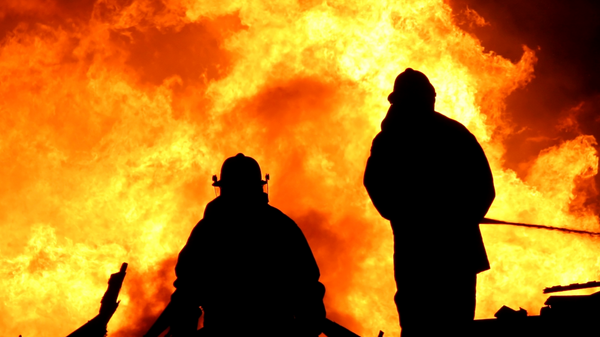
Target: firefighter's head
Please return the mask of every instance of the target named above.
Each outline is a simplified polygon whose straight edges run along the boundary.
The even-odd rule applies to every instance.
[[[402,105],[417,110],[434,110],[436,93],[434,88],[426,76],[422,72],[416,71],[411,68],[407,68],[406,70],[397,76],[394,85],[394,90],[388,97],[388,101],[392,104]]]
[[[268,181],[262,180],[262,176],[259,164],[255,159],[245,156],[241,153],[227,159],[223,163],[221,170],[220,181],[213,175],[213,186],[220,188],[220,195],[226,196],[231,195],[249,195],[263,192],[263,187]]]

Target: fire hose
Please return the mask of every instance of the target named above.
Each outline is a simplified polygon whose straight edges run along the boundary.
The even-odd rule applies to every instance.
[[[486,218],[482,218],[484,219],[479,224],[492,225],[504,225],[524,227],[531,228],[539,229],[552,230],[559,231],[567,233],[580,234],[595,236],[600,236],[600,232],[593,232],[582,230],[572,229],[560,227],[547,226],[543,225],[535,224],[530,224],[504,221]]]

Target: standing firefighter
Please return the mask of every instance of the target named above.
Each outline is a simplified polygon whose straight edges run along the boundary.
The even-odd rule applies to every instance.
[[[490,268],[478,223],[487,212],[495,196],[492,174],[484,152],[474,136],[460,123],[434,111],[436,92],[424,73],[408,68],[396,78],[393,91],[388,98],[391,106],[381,125],[381,132],[374,138],[365,173],[364,184],[376,208],[383,217],[391,221],[395,244],[394,265],[397,292],[395,297],[403,337],[424,336],[467,335],[475,313],[476,275]]]
[[[320,273],[310,248],[302,232],[295,222],[280,211],[268,204],[268,195],[262,190],[266,182],[262,180],[259,164],[252,158],[239,154],[224,161],[221,171],[221,179],[212,184],[220,189],[220,195],[206,206],[204,217],[193,230],[185,246],[180,253],[175,270],[177,278],[174,284],[176,290],[172,295],[170,303],[146,336],[156,337],[168,327],[175,337],[191,336],[195,333],[201,306],[205,314],[203,336],[297,336],[316,337],[321,333],[325,315],[323,300],[325,288],[319,281]]]

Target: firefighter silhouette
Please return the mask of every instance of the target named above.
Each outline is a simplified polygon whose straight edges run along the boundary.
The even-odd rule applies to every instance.
[[[397,291],[395,298],[403,337],[467,334],[475,313],[476,275],[490,268],[479,227],[479,223],[487,212],[495,196],[492,174],[485,154],[474,136],[460,123],[434,111],[436,91],[423,73],[408,68],[396,78],[393,91],[388,98],[391,106],[381,125],[381,132],[374,138],[364,177],[364,184],[376,208],[383,217],[390,220],[394,235],[394,266]]]
[[[222,166],[220,180],[215,179],[214,186],[220,190],[220,195],[210,202],[206,207],[203,219],[197,224],[179,255],[175,270],[177,278],[174,284],[176,289],[167,308],[145,336],[158,336],[169,326],[173,336],[190,336],[196,333],[201,307],[204,312],[204,328],[199,331],[205,336],[319,336],[326,313],[323,301],[325,287],[319,282],[320,272],[311,250],[302,232],[293,220],[277,209],[268,204],[268,195],[262,189],[267,182],[262,177],[259,165],[255,159],[240,154],[225,160]]]

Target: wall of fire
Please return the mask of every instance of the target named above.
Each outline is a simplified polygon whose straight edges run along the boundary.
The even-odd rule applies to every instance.
[[[545,5],[467,1],[351,1],[287,0],[283,1],[149,0],[7,0],[0,3],[0,257],[0,335],[64,336],[95,315],[108,278],[126,260],[130,266],[121,297],[123,302],[109,326],[110,336],[127,336],[142,332],[170,298],[175,257],[203,212],[204,205],[214,197],[210,180],[226,157],[242,152],[256,158],[271,176],[271,202],[297,221],[310,242],[321,269],[329,317],[364,335],[398,332],[392,271],[392,234],[388,224],[378,216],[362,186],[362,175],[370,144],[388,107],[386,99],[396,75],[408,66],[427,73],[438,93],[437,110],[463,123],[478,137],[492,165],[498,196],[488,216],[499,219],[598,231],[597,149],[599,93],[598,76],[598,6],[579,0],[567,8],[555,1]],[[490,317],[501,306],[523,307],[535,314],[543,304],[543,287],[598,279],[600,249],[596,238],[512,227],[488,226],[482,229],[493,269],[479,277],[477,317]],[[431,317],[439,313],[441,304],[432,302]]]

